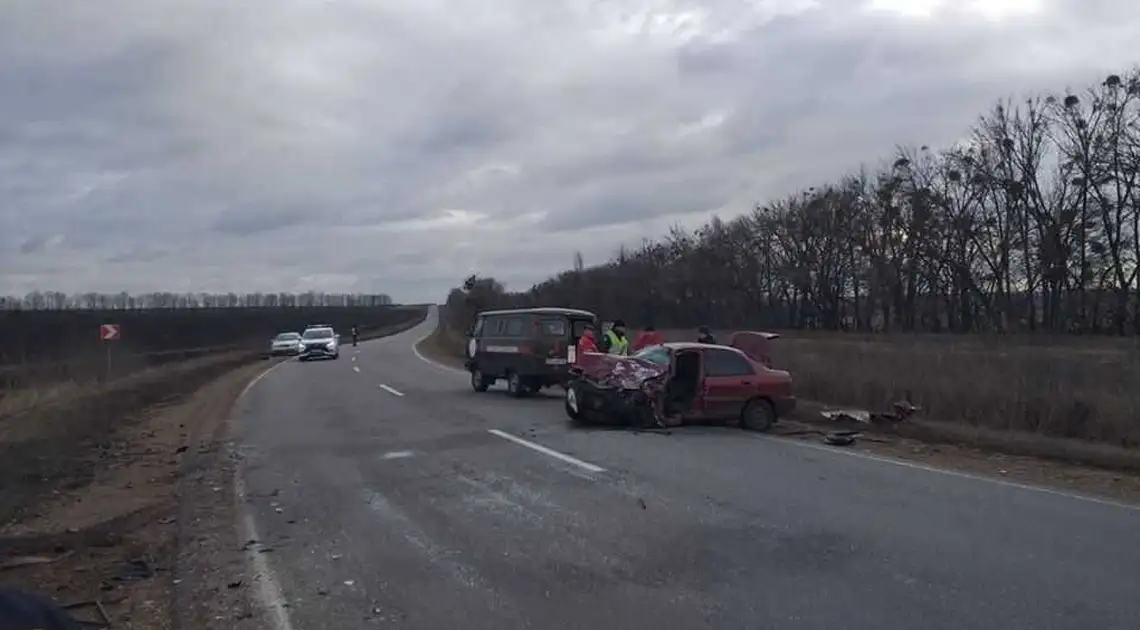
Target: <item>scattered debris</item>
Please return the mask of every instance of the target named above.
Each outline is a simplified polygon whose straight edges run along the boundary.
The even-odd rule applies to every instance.
[[[19,556],[11,558],[0,563],[0,571],[33,565],[48,564],[55,562],[71,554],[70,552],[62,555],[53,557],[33,556]]]
[[[227,583],[227,589],[236,589],[242,586],[244,580],[238,580]]]
[[[99,598],[94,600],[77,602],[62,606],[63,609],[70,611],[87,608],[93,608],[97,616],[96,620],[79,620],[80,624],[91,627],[109,628],[112,624],[110,617]]]
[[[344,583],[345,585],[350,587],[354,585],[355,584],[354,580],[345,580]]]
[[[861,436],[861,432],[855,431],[833,431],[825,434],[823,439],[824,443],[835,446],[849,446],[854,444],[857,438]]]
[[[822,411],[821,415],[831,421],[864,424],[893,425],[908,419],[922,409],[905,400],[892,404],[893,410],[888,412],[875,412],[859,409],[839,409]]]
[[[122,566],[114,579],[121,582],[147,579],[153,576],[154,572],[147,561],[140,559],[135,559],[128,562]]]
[[[647,510],[647,506],[645,502],[642,498],[638,498],[638,503],[641,509],[645,510],[646,508]]]

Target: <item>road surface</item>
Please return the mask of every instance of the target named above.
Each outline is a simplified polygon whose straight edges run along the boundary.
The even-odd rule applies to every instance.
[[[270,551],[251,550],[258,594],[280,630],[383,627],[438,630],[715,628],[719,629],[938,630],[1034,628],[1096,630],[1140,628],[1140,511],[1125,506],[879,461],[818,446],[727,429],[701,428],[665,435],[569,428],[556,392],[535,399],[511,400],[499,386],[484,394],[472,393],[465,375],[424,361],[413,352],[413,342],[434,329],[435,313],[422,326],[398,336],[343,348],[339,361],[282,364],[253,386],[236,409],[244,465],[245,527]]]

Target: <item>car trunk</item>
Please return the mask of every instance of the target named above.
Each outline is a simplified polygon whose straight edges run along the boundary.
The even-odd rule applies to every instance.
[[[761,363],[770,368],[774,367],[771,353],[772,341],[779,338],[779,334],[770,332],[748,331],[741,331],[733,334],[730,339],[729,345],[742,351],[750,358]]]

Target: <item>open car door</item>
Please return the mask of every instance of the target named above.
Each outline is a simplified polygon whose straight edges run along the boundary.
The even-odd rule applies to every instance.
[[[772,368],[773,364],[771,352],[771,342],[781,336],[777,333],[753,331],[740,331],[732,334],[728,344],[740,350],[753,360],[761,363],[767,367]]]

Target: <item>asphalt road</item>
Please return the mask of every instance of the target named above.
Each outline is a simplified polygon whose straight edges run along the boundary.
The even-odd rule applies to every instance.
[[[435,327],[434,314],[421,327],[395,337],[343,348],[339,361],[282,364],[258,382],[237,407],[247,512],[244,524],[268,549],[251,548],[258,597],[275,613],[277,630],[382,627],[441,630],[706,628],[867,630],[1011,629],[1140,629],[1140,509],[864,458],[824,447],[716,428],[687,429],[667,435],[569,428],[556,392],[528,401],[509,399],[499,386],[484,394],[472,393],[465,375],[420,360],[411,345]]]

